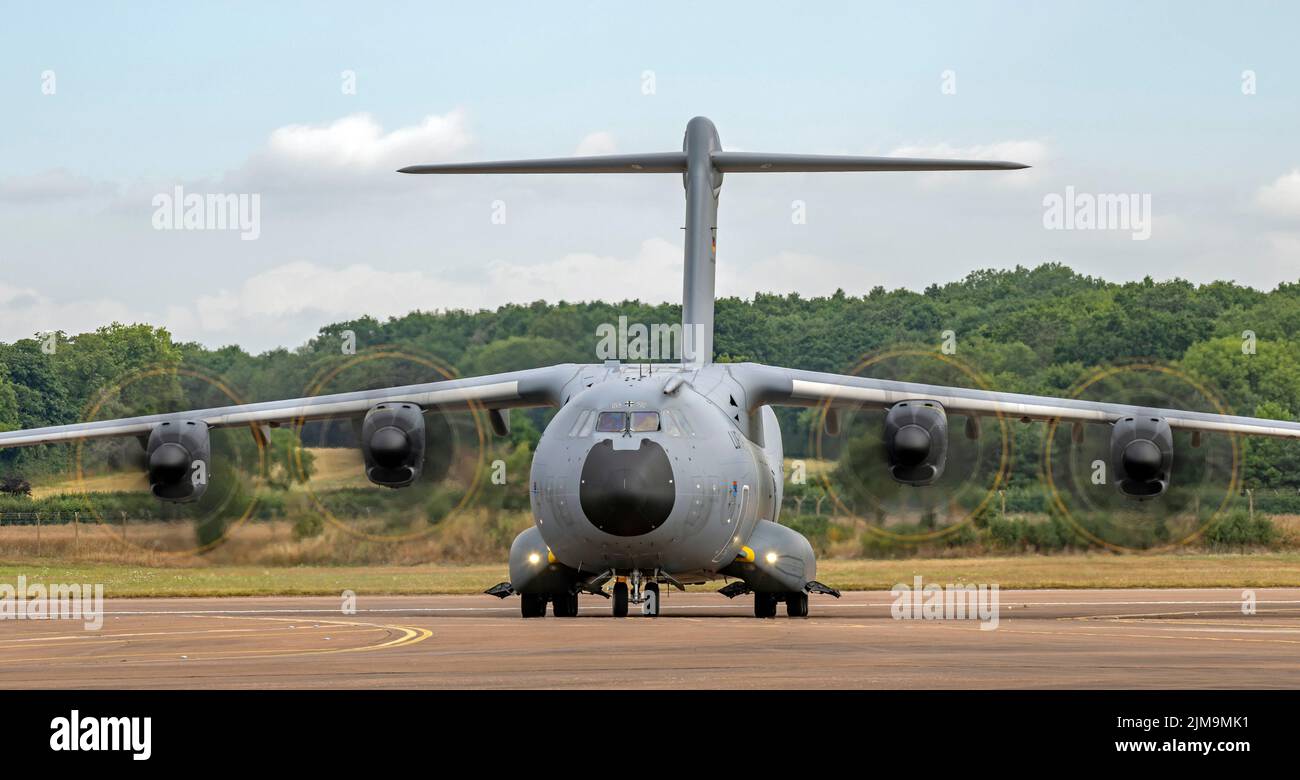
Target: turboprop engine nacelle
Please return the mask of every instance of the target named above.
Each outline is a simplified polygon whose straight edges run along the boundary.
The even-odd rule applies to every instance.
[[[1166,419],[1146,416],[1129,416],[1116,421],[1113,426],[1110,442],[1110,462],[1116,484],[1120,492],[1127,496],[1139,499],[1153,498],[1165,492],[1170,482],[1173,457],[1173,440],[1170,426]]]
[[[361,445],[365,463],[366,476],[374,484],[395,488],[409,486],[419,477],[425,457],[425,421],[420,406],[408,403],[382,403],[367,411],[361,427]]]
[[[886,415],[884,440],[892,477],[898,482],[915,486],[929,485],[941,476],[945,467],[948,442],[946,413],[938,402],[926,400],[910,400],[897,403],[889,409]]]
[[[146,461],[151,492],[160,499],[175,502],[196,501],[207,489],[211,454],[209,428],[205,422],[191,420],[161,422],[151,430],[146,446]]]

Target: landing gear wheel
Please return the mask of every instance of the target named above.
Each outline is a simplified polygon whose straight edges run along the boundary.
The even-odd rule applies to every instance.
[[[576,617],[578,613],[578,593],[561,593],[554,595],[553,602],[553,612],[556,617]]]
[[[623,582],[619,582],[614,585],[613,590],[613,617],[627,617],[629,608],[629,593],[627,584]]]
[[[540,594],[530,594],[526,593],[521,595],[521,616],[524,618],[544,617],[546,612],[546,599],[544,595]]]
[[[777,596],[773,593],[754,593],[754,611],[755,617],[762,618],[775,618],[777,610]]]
[[[808,613],[808,594],[803,592],[794,593],[788,594],[786,598],[786,612],[789,617],[807,617]]]
[[[660,608],[660,595],[658,583],[650,582],[645,585],[644,601],[641,606],[643,615],[653,617],[659,616]]]

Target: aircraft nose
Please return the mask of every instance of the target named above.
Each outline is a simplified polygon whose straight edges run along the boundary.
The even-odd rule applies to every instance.
[[[606,533],[626,537],[643,535],[656,529],[666,521],[675,503],[676,491],[671,464],[662,445],[644,438],[637,450],[615,450],[610,440],[601,441],[592,447],[583,466],[579,494],[581,508],[588,521]]]

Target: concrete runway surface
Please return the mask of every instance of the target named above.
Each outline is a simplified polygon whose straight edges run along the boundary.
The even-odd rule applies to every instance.
[[[981,631],[975,621],[894,620],[889,592],[847,592],[841,600],[814,595],[808,619],[755,619],[750,596],[731,601],[712,593],[669,594],[660,617],[613,619],[606,599],[583,595],[578,618],[521,620],[516,597],[502,602],[488,596],[358,597],[356,614],[341,614],[341,599],[329,597],[107,600],[103,628],[88,632],[78,620],[0,620],[0,688],[726,688],[1300,688],[1300,589],[1258,589],[1256,615],[1243,615],[1241,590],[1141,590],[1003,591],[998,629]]]

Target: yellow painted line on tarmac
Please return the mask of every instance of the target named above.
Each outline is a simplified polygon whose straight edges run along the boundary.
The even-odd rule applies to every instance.
[[[213,616],[208,619],[256,620],[285,622],[313,629],[332,627],[354,629],[335,632],[340,635],[378,631],[391,632],[396,631],[399,635],[379,644],[348,647],[290,650],[277,648],[242,650],[222,650],[213,655],[206,655],[202,650],[190,651],[186,660],[228,660],[246,657],[278,657],[351,653],[405,647],[432,637],[431,630],[416,627],[336,620],[313,619],[308,621],[286,618]],[[61,657],[41,656],[30,658],[16,658],[0,659],[0,664],[13,664],[25,662],[90,661],[135,658],[152,658],[156,660],[177,660],[180,654],[175,651],[141,653],[65,656]],[[137,636],[165,638],[205,632],[183,631],[179,632],[143,632]],[[249,629],[211,629],[219,633],[258,633]],[[112,642],[125,635],[99,636],[90,635],[89,639]],[[77,638],[63,645],[85,645],[86,639]],[[61,646],[53,643],[42,647]]]
[[[102,642],[122,639],[165,636],[169,637],[194,634],[224,634],[263,633],[265,629],[251,628],[239,629],[200,629],[184,631],[168,631],[117,633],[108,633],[87,629],[84,634],[4,639],[0,639],[0,648],[12,644],[58,642],[64,640],[71,640],[77,642],[98,641]],[[325,628],[325,626],[302,625],[297,627],[288,627],[284,631],[315,628]]]
[[[402,647],[415,644],[431,637],[432,631],[424,628],[338,620],[325,620],[321,619],[310,622],[344,626],[349,626],[388,630],[396,630],[402,632],[402,636],[377,645],[371,645],[354,648],[333,648],[290,653],[290,655],[305,654],[330,654],[350,652],[363,652],[382,649]],[[262,620],[288,622],[302,622],[289,618],[257,618]],[[213,619],[239,619],[222,616],[212,616]]]
[[[136,653],[106,653],[90,655],[40,656],[36,657],[0,659],[0,664],[14,664],[23,662],[60,663],[84,663],[90,661],[118,661],[129,659],[180,660],[183,655],[186,661],[201,660],[217,660],[271,653],[283,653],[287,655],[310,654],[318,651],[307,650],[297,651],[287,651],[273,650],[222,651],[223,656],[202,656],[202,650],[189,650],[183,653],[175,650],[163,651],[152,651]],[[370,633],[376,629],[358,629],[350,631],[338,631],[333,633],[338,636],[355,633]],[[335,652],[335,648],[321,652]]]

